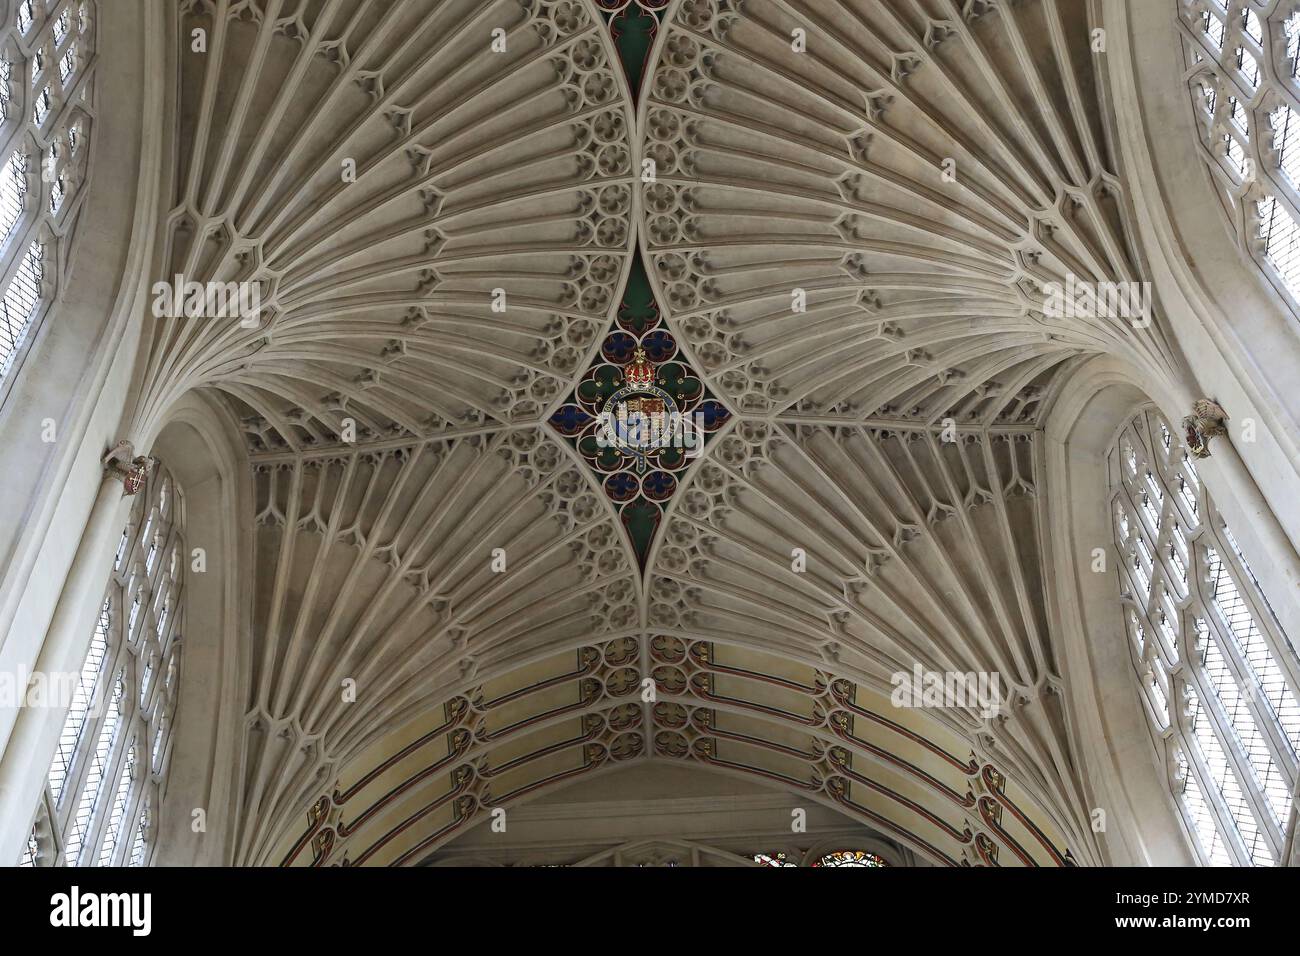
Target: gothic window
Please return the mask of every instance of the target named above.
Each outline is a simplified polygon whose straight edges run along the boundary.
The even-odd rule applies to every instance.
[[[89,132],[90,53],[93,49],[93,0],[22,0],[11,7],[15,14],[0,24],[0,211],[0,380],[6,381],[55,286],[52,272],[65,257],[60,250],[76,223],[86,156],[76,143]]]
[[[1293,3],[1263,4],[1255,0],[1179,0],[1185,60],[1199,133],[1207,160],[1228,205],[1243,248],[1259,262],[1266,273],[1294,302],[1300,300],[1300,150],[1300,9]]]
[[[88,650],[78,674],[66,683],[71,700],[20,865],[146,865],[153,850],[154,812],[164,792],[170,754],[170,731],[175,711],[183,619],[182,593],[184,564],[183,515],[184,501],[166,470],[159,465],[133,501],[132,513],[115,556],[113,569]]]
[[[1176,438],[1172,426],[1154,411],[1143,411],[1124,427],[1108,460],[1111,520],[1119,558],[1119,576],[1128,646],[1146,716],[1172,790],[1201,860],[1214,865],[1273,865],[1280,857],[1300,746],[1300,706],[1297,702],[1296,656],[1231,533],[1201,483],[1192,460]]]

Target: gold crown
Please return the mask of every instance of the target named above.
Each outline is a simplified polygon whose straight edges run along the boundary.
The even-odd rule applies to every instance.
[[[638,387],[646,387],[654,384],[655,374],[654,368],[647,359],[644,348],[637,347],[634,353],[633,361],[623,368],[625,384]]]

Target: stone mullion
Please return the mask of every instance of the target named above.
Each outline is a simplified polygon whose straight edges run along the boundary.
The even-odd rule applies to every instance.
[[[1300,776],[1297,772],[1296,758],[1275,714],[1271,702],[1260,700],[1262,689],[1256,679],[1256,672],[1245,656],[1236,639],[1214,608],[1211,596],[1206,593],[1206,582],[1200,578],[1197,582],[1199,596],[1198,606],[1211,633],[1206,635],[1206,640],[1217,640],[1220,653],[1228,662],[1239,689],[1246,699],[1247,709],[1264,739],[1274,762],[1282,773],[1289,788],[1294,788]],[[1230,563],[1227,572],[1232,576],[1242,598],[1246,599],[1247,589],[1242,586],[1242,580],[1233,575]],[[1268,646],[1269,653],[1279,662],[1279,668],[1288,681],[1291,675]],[[1226,564],[1225,549],[1215,540],[1214,546]],[[1256,617],[1256,625],[1263,635],[1266,628]],[[1248,600],[1247,605],[1254,617],[1253,608]],[[1281,819],[1280,826],[1285,827],[1287,820]]]
[[[1186,772],[1195,774],[1203,797],[1216,821],[1220,834],[1236,864],[1247,866],[1254,865],[1235,819],[1211,771],[1195,733],[1187,724],[1188,719],[1185,715],[1186,699],[1182,684],[1189,682],[1198,697],[1202,719],[1209,721],[1209,729],[1227,753],[1231,754],[1233,748],[1226,745],[1212,709],[1207,702],[1194,667],[1189,664],[1180,670],[1176,692],[1170,708],[1177,713],[1171,715],[1171,722],[1176,722],[1188,768]],[[1226,773],[1237,775],[1237,783],[1246,789],[1230,755]]]
[[[1268,801],[1233,723],[1228,717],[1224,703],[1206,672],[1202,652],[1196,647],[1197,654],[1189,658],[1187,670],[1196,687],[1202,709],[1228,758],[1230,768],[1248,801],[1258,829],[1266,836],[1275,860],[1280,859],[1281,833],[1278,823],[1274,822]],[[1218,650],[1227,661],[1239,688],[1243,687],[1240,658],[1233,641],[1227,639],[1205,600],[1202,589],[1204,582],[1198,578],[1196,603],[1202,611],[1207,625],[1215,633],[1207,633],[1204,639],[1210,641],[1218,640]],[[1267,741],[1269,737],[1266,727],[1260,723],[1256,706],[1248,699],[1248,709]],[[1196,556],[1196,566],[1201,566],[1202,553]],[[1188,643],[1190,648],[1194,638],[1189,634]]]

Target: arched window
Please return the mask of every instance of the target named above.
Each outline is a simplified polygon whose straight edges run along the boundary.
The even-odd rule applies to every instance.
[[[1204,155],[1224,198],[1240,242],[1274,284],[1296,304],[1300,303],[1300,75],[1300,3],[1251,0],[1177,0],[1184,41],[1184,58]]]
[[[7,22],[0,23],[0,365],[0,383],[7,382],[57,284],[53,273],[64,258],[59,246],[71,234],[80,206],[80,186],[85,178],[90,117],[94,0],[20,0],[0,6],[13,12]]]
[[[182,532],[184,502],[169,473],[159,465],[134,500],[131,516],[115,555],[113,569],[91,642],[80,672],[59,683],[70,691],[70,705],[20,865],[146,865],[152,855],[155,813],[164,792],[169,759],[170,730],[175,712],[183,616],[181,603],[185,554]]]
[[[1203,488],[1193,462],[1169,424],[1155,411],[1143,411],[1124,427],[1108,459],[1111,523],[1120,559],[1119,577],[1129,652],[1139,681],[1144,709],[1172,791],[1203,862],[1215,865],[1272,865],[1280,858],[1300,747],[1300,715],[1295,652],[1274,616],[1234,538]]]

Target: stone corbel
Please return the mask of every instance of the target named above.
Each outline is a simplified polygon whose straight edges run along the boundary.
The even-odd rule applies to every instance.
[[[102,459],[105,476],[114,478],[122,482],[125,496],[132,496],[139,492],[145,485],[148,475],[154,464],[154,459],[144,456],[135,456],[132,443],[123,439],[110,449]]]
[[[1210,458],[1209,443],[1214,438],[1227,435],[1227,412],[1216,402],[1209,399],[1200,399],[1193,403],[1192,414],[1183,418],[1184,440],[1185,444],[1192,456],[1198,459]]]

